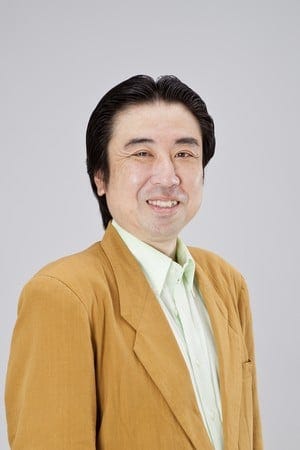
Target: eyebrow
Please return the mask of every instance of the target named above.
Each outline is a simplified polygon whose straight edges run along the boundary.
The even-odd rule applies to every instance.
[[[152,139],[144,137],[140,138],[135,138],[131,139],[125,144],[125,148],[133,145],[154,143],[156,142]],[[193,137],[184,137],[180,138],[175,141],[175,145],[185,144],[192,145],[199,147],[200,147],[200,142],[199,144],[198,140]]]
[[[125,144],[125,148],[133,145],[144,144],[150,143],[154,143],[156,142],[152,139],[148,138],[143,138],[143,137],[141,138],[134,138],[130,140]]]
[[[175,141],[175,145],[181,144],[185,144],[192,145],[200,147],[200,142],[199,144],[198,140],[193,137],[185,137],[178,139]]]

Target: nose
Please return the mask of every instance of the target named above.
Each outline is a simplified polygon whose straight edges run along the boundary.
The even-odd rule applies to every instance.
[[[159,158],[153,165],[153,169],[151,177],[151,184],[157,184],[168,187],[175,186],[180,184],[180,179],[176,173],[173,161],[168,157],[163,158]]]

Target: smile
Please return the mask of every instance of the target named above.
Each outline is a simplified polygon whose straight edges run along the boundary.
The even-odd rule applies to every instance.
[[[147,200],[147,203],[150,205],[163,208],[171,208],[179,204],[180,203],[176,200]]]

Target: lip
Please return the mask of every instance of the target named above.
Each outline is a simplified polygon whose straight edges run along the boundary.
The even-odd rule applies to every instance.
[[[148,199],[146,202],[148,206],[151,210],[157,214],[163,215],[164,216],[168,216],[172,215],[177,212],[177,211],[180,206],[180,201],[176,199],[172,198],[163,198],[159,198]],[[172,206],[165,206],[167,207],[156,205],[149,203],[150,200],[152,202],[157,201],[168,202],[172,201],[177,203]]]
[[[166,201],[164,202],[169,201],[173,201],[180,202],[180,200],[177,196],[173,197],[157,196],[158,197],[153,197],[149,198],[146,200],[147,202],[150,201]]]
[[[162,205],[156,205],[152,203],[174,203],[170,206],[165,206],[168,207],[173,207],[180,203],[180,202],[178,199],[174,198],[152,198],[147,200],[147,203],[152,206],[165,207]]]

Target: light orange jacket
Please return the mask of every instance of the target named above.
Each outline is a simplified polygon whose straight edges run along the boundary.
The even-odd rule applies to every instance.
[[[6,401],[9,443],[14,450],[212,450],[196,401],[188,370],[170,327],[138,264],[110,224],[102,242],[95,244],[83,252],[61,259],[45,267],[24,287],[19,303],[18,316],[13,336],[6,385]],[[220,386],[223,412],[224,450],[262,450],[262,442],[257,397],[251,317],[246,286],[242,276],[227,263],[212,253],[197,249],[190,249],[196,263],[196,277],[210,316],[218,351]]]

